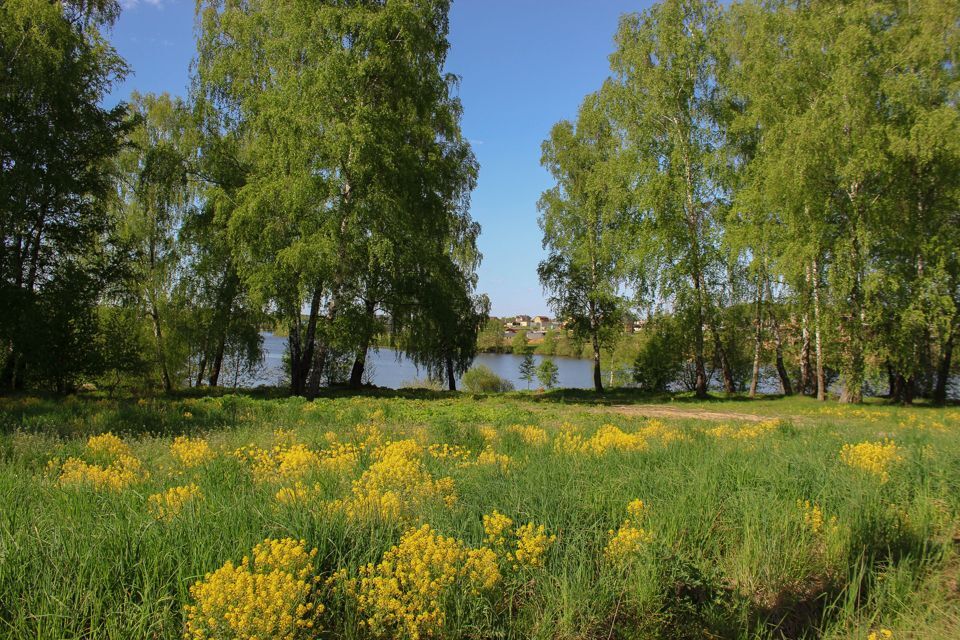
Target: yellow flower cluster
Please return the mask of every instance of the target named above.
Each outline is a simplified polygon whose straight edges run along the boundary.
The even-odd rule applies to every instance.
[[[468,449],[460,445],[452,445],[444,443],[442,444],[432,444],[428,446],[428,451],[431,456],[437,459],[451,461],[460,464],[466,464],[472,456],[472,452]]]
[[[652,539],[652,534],[639,526],[644,514],[644,503],[640,500],[634,500],[627,505],[628,517],[617,530],[611,530],[607,533],[611,536],[605,549],[605,557],[615,563],[623,563],[635,557]]]
[[[892,441],[888,439],[881,442],[863,442],[856,444],[845,444],[840,453],[841,460],[849,466],[866,471],[879,477],[881,484],[889,479],[889,471],[891,467],[903,459],[900,448]]]
[[[645,436],[640,433],[627,433],[612,424],[605,424],[599,428],[595,434],[588,439],[570,430],[562,430],[557,436],[554,446],[557,451],[563,453],[585,453],[600,456],[610,451],[632,452],[648,450],[649,444]]]
[[[437,535],[428,524],[404,533],[399,543],[385,553],[380,563],[361,566],[358,579],[349,581],[347,590],[354,594],[363,619],[362,623],[371,635],[378,637],[406,637],[413,640],[438,635],[445,624],[444,599],[458,585],[465,585],[476,593],[493,588],[501,578],[495,555],[489,548],[471,549],[458,539]]]
[[[488,445],[492,445],[493,443],[497,441],[499,435],[497,429],[489,425],[485,425],[478,428],[478,430],[481,436],[486,442]]]
[[[819,534],[823,529],[824,520],[823,513],[819,505],[808,500],[797,500],[797,508],[802,512],[804,525],[814,534]]]
[[[676,427],[667,424],[659,420],[654,419],[650,421],[639,430],[639,433],[649,440],[658,440],[665,445],[675,441],[685,440],[686,436]]]
[[[556,540],[556,535],[546,535],[544,525],[535,525],[530,522],[516,529],[515,533],[516,539],[516,548],[514,554],[515,563],[513,568],[526,567],[531,568],[542,567],[546,553]]]
[[[110,433],[88,438],[87,447],[88,453],[106,458],[110,461],[107,465],[91,464],[71,456],[61,466],[58,460],[51,460],[47,468],[52,472],[59,469],[58,485],[63,486],[85,485],[98,489],[121,490],[140,479],[144,479],[148,476],[139,459],[132,455],[130,448],[117,437]]]
[[[899,428],[911,428],[919,430],[923,430],[946,431],[947,428],[945,422],[936,421],[926,422],[918,418],[917,414],[909,414],[904,420],[899,421]]]
[[[312,502],[322,489],[318,484],[309,487],[300,481],[296,481],[292,486],[284,486],[279,488],[275,494],[275,499],[280,503],[287,506],[304,505]]]
[[[108,432],[103,434],[89,437],[87,444],[87,449],[89,453],[115,459],[124,456],[132,456],[132,452],[127,444],[111,432]]]
[[[307,553],[305,542],[290,539],[274,540],[268,539],[254,547],[252,561],[246,557],[236,566],[229,561],[222,567],[191,586],[190,592],[195,604],[185,606],[186,619],[185,639],[200,640],[227,638],[257,639],[262,638],[290,640],[307,635],[314,624],[314,618],[323,611],[323,606],[312,599],[313,590],[311,577],[316,548]]]
[[[502,471],[507,471],[511,464],[512,460],[508,455],[497,453],[491,447],[487,447],[477,458],[475,465],[480,466],[498,467]]]
[[[154,494],[148,497],[148,510],[157,520],[171,520],[181,513],[184,507],[198,500],[203,500],[203,495],[196,483],[187,485],[173,487],[162,493]]]
[[[486,542],[494,548],[499,549],[505,548],[508,542],[508,537],[512,535],[513,520],[507,516],[495,510],[490,514],[484,514],[482,519]]]
[[[214,457],[214,453],[206,440],[201,438],[191,438],[183,436],[178,436],[173,442],[170,447],[173,458],[184,468],[192,468],[200,465]]]
[[[509,456],[498,453],[489,445],[474,459],[472,451],[459,445],[439,444],[432,444],[427,448],[430,455],[436,459],[454,462],[458,468],[495,466],[504,471],[509,467],[511,460]]]
[[[354,467],[359,460],[359,452],[353,444],[338,444],[327,450],[315,451],[300,443],[276,444],[272,449],[267,450],[254,446],[247,446],[236,451],[236,456],[250,464],[255,482],[277,483],[301,480],[312,472],[324,470],[339,474],[348,471]]]
[[[418,507],[428,501],[440,499],[450,507],[457,500],[452,478],[446,477],[435,480],[422,464],[423,448],[416,441],[408,439],[386,444],[373,452],[374,463],[353,483],[351,495],[344,500],[338,500],[331,504],[331,508],[344,510],[349,519],[362,520],[371,517],[392,520],[401,519],[415,512]]]
[[[719,439],[724,439],[745,440],[754,439],[767,434],[777,428],[780,423],[780,419],[774,419],[757,422],[742,424],[738,426],[731,426],[726,424],[722,424],[706,431],[706,433]]]
[[[891,640],[895,637],[891,630],[884,628],[882,628],[877,631],[873,631],[868,634],[867,640]]]
[[[548,550],[556,540],[556,535],[546,535],[544,525],[525,524],[513,530],[513,519],[495,510],[490,514],[482,516],[486,542],[496,553],[497,557],[512,565],[513,569],[542,567]]]
[[[378,424],[358,424],[354,429],[354,433],[359,448],[364,451],[371,451],[382,446],[385,441],[383,432]]]
[[[548,441],[548,437],[547,433],[544,429],[531,425],[522,425],[516,424],[509,427],[508,431],[518,435],[527,445],[536,446],[544,446]]]

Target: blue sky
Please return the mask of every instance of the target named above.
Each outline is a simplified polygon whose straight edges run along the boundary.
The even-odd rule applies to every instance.
[[[541,192],[551,185],[550,175],[539,166],[540,146],[555,121],[574,117],[584,95],[598,88],[608,73],[608,60],[619,15],[647,7],[651,2],[611,0],[455,0],[450,19],[450,51],[447,70],[462,77],[460,96],[464,106],[463,128],[481,165],[478,187],[473,195],[471,214],[483,226],[479,244],[484,257],[479,273],[479,288],[491,297],[493,315],[536,314],[549,312],[535,270],[543,255],[535,205]],[[113,91],[113,99],[124,99],[132,91],[186,94],[190,62],[194,54],[193,25],[194,0],[122,0],[124,10],[110,37],[116,48],[132,67],[133,74]]]

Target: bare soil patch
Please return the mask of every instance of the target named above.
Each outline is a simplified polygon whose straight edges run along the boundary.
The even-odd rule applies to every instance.
[[[635,405],[613,405],[603,410],[619,413],[630,416],[671,418],[676,419],[689,419],[723,421],[731,420],[757,422],[769,420],[773,417],[748,413],[713,411],[662,405],[639,404]],[[795,415],[789,418],[796,420]]]

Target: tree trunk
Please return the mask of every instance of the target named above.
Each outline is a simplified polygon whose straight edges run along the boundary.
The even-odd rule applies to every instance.
[[[821,333],[821,311],[820,300],[819,269],[818,260],[815,258],[812,263],[812,282],[814,305],[814,324],[815,344],[816,366],[816,379],[817,401],[826,401],[825,377]],[[811,274],[808,269],[807,275],[810,279]]]
[[[593,371],[593,378],[595,391],[598,395],[603,393],[603,388],[601,370],[600,337],[599,333],[600,329],[600,320],[596,302],[591,299],[588,304],[590,328],[590,333],[594,364]],[[598,280],[595,242],[591,242],[591,287],[595,292],[598,287]]]
[[[305,398],[312,400],[318,396],[327,359],[329,350],[327,342],[323,341],[314,349],[314,356],[307,381]]]
[[[704,321],[703,294],[701,287],[699,272],[697,270],[694,274],[695,297],[697,306],[694,331],[695,361],[695,397],[702,399],[707,397],[707,378],[705,369],[704,352],[704,344],[703,327]]]
[[[800,367],[800,376],[799,389],[801,394],[805,395],[809,394],[812,386],[811,375],[810,348],[810,333],[808,325],[808,314],[805,309],[801,317],[801,342],[800,359],[799,363]]]
[[[221,372],[225,349],[225,329],[218,343],[217,349],[211,369],[210,376],[208,382],[210,387],[217,387],[218,385]]]
[[[351,371],[349,386],[352,389],[359,389],[362,385],[363,376],[365,368],[366,358],[373,335],[372,334],[375,320],[376,300],[369,299],[365,301],[365,312],[366,322],[363,335]]]
[[[158,310],[155,303],[151,302],[150,314],[152,321],[158,361],[161,367],[164,389],[168,393],[172,391],[172,381],[167,366],[163,335],[159,314]]]
[[[349,388],[355,390],[360,389],[362,385],[363,376],[365,368],[365,364],[368,347],[364,346],[359,349],[355,357],[351,370],[349,384]]]
[[[0,389],[14,390],[14,374],[16,362],[16,353],[12,344],[8,347],[6,357],[2,371],[0,374]]]
[[[456,391],[456,381],[454,371],[453,361],[451,357],[447,356],[446,359],[446,368],[448,383],[448,387],[450,391]]]
[[[239,278],[230,264],[225,271],[219,291],[211,332],[215,332],[217,343],[217,350],[209,381],[210,387],[217,387],[221,373],[226,341],[233,315],[233,309],[239,285]],[[235,379],[239,372],[239,367],[235,372]]]
[[[329,354],[329,344],[325,337],[324,339],[314,351],[314,357],[307,383],[306,397],[311,400],[317,397],[322,381],[322,377],[325,369],[327,358]],[[339,290],[334,290],[329,301],[325,318],[326,325],[328,328],[332,327],[338,312],[338,304]]]
[[[862,402],[865,366],[863,348],[864,321],[862,279],[862,263],[861,250],[857,232],[860,217],[856,215],[852,225],[851,237],[850,262],[849,267],[852,274],[852,285],[849,291],[849,314],[841,315],[840,330],[845,339],[843,354],[843,389],[839,402],[857,404]],[[850,199],[854,203],[858,188],[855,184],[850,191]]]
[[[204,355],[202,355],[198,365],[198,374],[196,380],[195,387],[199,387],[202,385],[205,372],[206,368],[207,360],[205,353],[205,346],[204,348]]]
[[[596,393],[601,394],[604,392],[601,374],[601,357],[599,337],[598,333],[595,328],[591,337],[592,343],[594,367],[593,368],[593,378],[595,390]]]
[[[950,375],[953,344],[954,340],[954,333],[951,333],[944,347],[938,368],[936,384],[933,395],[933,399],[936,404],[945,404],[947,397],[947,386]]]
[[[736,386],[733,379],[732,370],[725,350],[722,343],[718,327],[712,318],[709,325],[715,344],[715,352],[720,363],[725,392],[728,394],[736,394]]]
[[[749,397],[754,398],[757,392],[759,378],[762,349],[762,289],[760,276],[758,276],[756,285],[757,289],[756,294],[754,326],[755,324],[754,343],[754,354],[751,383],[749,393]]]
[[[306,389],[307,376],[315,347],[315,336],[317,321],[322,294],[322,284],[318,284],[312,296],[305,335],[301,335],[301,320],[299,308],[289,330],[288,341],[290,356],[291,378],[291,395],[305,395]]]
[[[778,319],[773,307],[773,303],[772,288],[768,279],[765,285],[768,303],[772,306],[769,314],[775,343],[775,361],[782,394],[788,396],[793,394],[793,390],[786,367],[784,363],[781,332]]]

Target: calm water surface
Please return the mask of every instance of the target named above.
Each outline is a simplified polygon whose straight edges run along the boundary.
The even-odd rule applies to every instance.
[[[369,352],[367,366],[374,385],[397,389],[412,381],[426,377],[426,371],[417,368],[410,359],[389,347]],[[265,357],[263,369],[244,386],[271,385],[286,385],[282,362],[287,343],[286,338],[263,332]],[[592,360],[587,360],[554,356],[553,360],[558,368],[558,386],[562,388],[592,388]],[[477,354],[473,364],[484,364],[499,376],[512,382],[517,389],[527,389],[527,383],[519,378],[519,367],[523,357],[511,354]],[[780,388],[774,370],[767,368],[762,374],[759,387],[760,393],[780,393]],[[948,398],[960,399],[960,376],[952,376],[948,386]],[[721,382],[718,373],[710,386],[715,389],[721,389]],[[544,357],[535,354],[534,361],[538,365]],[[530,387],[535,388],[540,384],[535,380]],[[603,383],[608,383],[606,371]],[[839,387],[830,389],[839,393]],[[878,389],[879,394],[886,389]],[[458,389],[461,382],[458,378]]]
[[[367,361],[373,384],[394,389],[403,387],[405,383],[426,377],[426,371],[417,368],[409,358],[390,348],[381,348],[375,352],[372,348]],[[264,333],[264,369],[252,382],[253,386],[260,384],[277,384],[284,379],[282,359],[287,345],[287,338]],[[569,388],[592,388],[592,361],[572,358],[552,357],[558,368],[559,386]],[[511,381],[517,389],[525,389],[528,384],[519,378],[519,367],[523,357],[511,354],[478,354],[474,361],[475,365],[482,364],[488,367],[499,376]],[[543,358],[535,354],[534,361],[538,365]],[[540,386],[535,380],[532,387]]]

